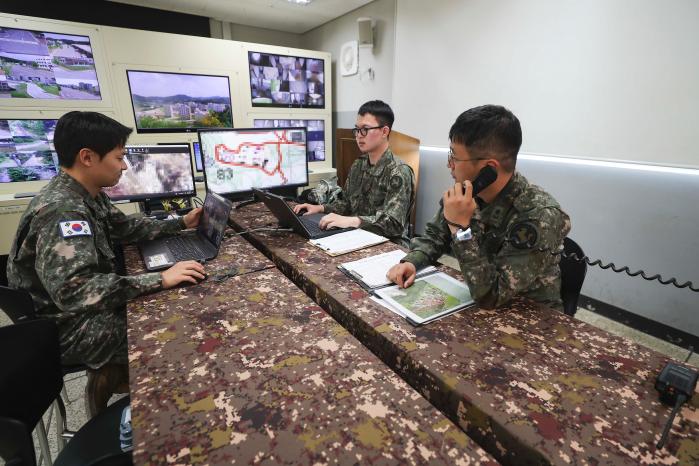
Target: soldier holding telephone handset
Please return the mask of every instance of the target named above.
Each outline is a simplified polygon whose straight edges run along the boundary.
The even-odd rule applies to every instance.
[[[479,306],[485,308],[501,307],[518,294],[561,310],[559,257],[540,252],[539,247],[555,251],[562,247],[563,240],[570,230],[570,219],[555,199],[541,188],[531,184],[515,170],[517,156],[522,140],[520,121],[508,110],[502,106],[486,105],[468,110],[460,115],[450,129],[448,163],[455,184],[444,193],[437,214],[426,226],[424,235],[412,239],[408,255],[386,273],[389,279],[407,289],[415,280],[416,270],[436,261],[443,253],[451,253],[458,261],[465,281]]]

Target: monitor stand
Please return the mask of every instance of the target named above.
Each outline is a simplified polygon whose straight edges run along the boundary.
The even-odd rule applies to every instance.
[[[239,209],[245,207],[245,206],[260,202],[260,200],[255,198],[254,195],[253,197],[243,200],[237,204],[235,205],[234,209]]]

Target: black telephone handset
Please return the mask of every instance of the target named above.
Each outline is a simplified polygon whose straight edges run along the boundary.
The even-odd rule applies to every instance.
[[[492,166],[488,165],[482,169],[472,183],[473,189],[472,195],[475,197],[476,195],[496,181],[497,177],[497,172]]]
[[[472,196],[474,197],[480,192],[492,184],[497,178],[497,171],[493,167],[488,165],[482,169],[472,183],[473,189]],[[443,201],[441,198],[438,203],[443,207]]]

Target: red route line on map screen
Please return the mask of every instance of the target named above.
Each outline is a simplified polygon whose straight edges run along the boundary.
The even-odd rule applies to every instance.
[[[239,167],[259,169],[264,173],[271,176],[278,172],[282,178],[282,184],[286,184],[288,180],[281,168],[282,158],[281,145],[285,144],[301,146],[305,144],[289,142],[286,136],[286,132],[279,134],[274,131],[274,135],[278,138],[277,141],[266,141],[261,143],[243,142],[238,145],[237,149],[232,149],[224,144],[215,144],[215,160],[219,163]],[[263,166],[253,165],[243,162],[235,162],[225,161],[221,159],[220,150],[224,150],[229,153],[240,154],[243,147],[261,148],[267,145],[276,145],[278,154],[278,162],[274,170],[266,170]],[[250,132],[242,132],[239,134],[259,134]]]

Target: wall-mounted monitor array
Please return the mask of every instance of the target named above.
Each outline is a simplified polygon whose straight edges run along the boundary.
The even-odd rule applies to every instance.
[[[304,57],[297,57],[249,51],[248,56],[252,107],[259,107],[324,108],[325,108],[324,60]]]
[[[305,127],[307,130],[307,157],[309,162],[316,161],[321,161],[325,160],[325,124],[324,120],[312,119],[298,119],[294,120],[288,119],[281,120],[269,119],[254,119],[254,127],[259,128],[288,127]]]
[[[95,66],[90,38],[83,35],[71,35],[4,27],[0,27],[0,98],[68,99],[75,100],[101,100],[100,88]]]
[[[57,119],[0,119],[0,182],[16,182],[42,180],[50,179],[58,173],[58,162],[53,143],[53,137]]]
[[[123,172],[118,184],[109,188],[104,188],[104,192],[114,201],[141,201],[195,196],[196,191],[189,144],[176,145],[144,146],[125,146],[125,159],[127,170]]]
[[[251,192],[253,187],[262,189],[298,187],[308,185],[308,166],[306,154],[306,128],[252,128],[250,129],[208,130],[199,130],[199,137],[203,159],[205,180],[207,189],[222,195],[237,195]]]
[[[148,71],[126,70],[135,120],[138,133],[167,132],[193,132],[200,128],[229,128],[233,126],[229,80],[227,76],[218,76]]]

